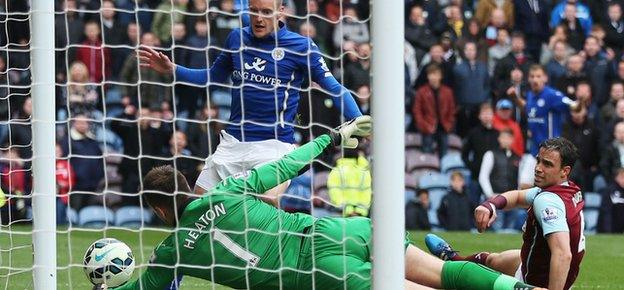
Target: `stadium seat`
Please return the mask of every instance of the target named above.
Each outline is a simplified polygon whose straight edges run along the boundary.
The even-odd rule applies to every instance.
[[[461,170],[466,169],[466,167],[459,153],[449,153],[442,157],[441,162],[441,172],[444,173],[448,173],[455,170]]]
[[[437,211],[441,203],[442,198],[447,194],[447,190],[445,189],[433,189],[429,191],[430,210],[433,211]]]
[[[419,133],[406,132],[405,135],[405,147],[409,149],[413,149],[420,148],[422,145],[422,137]]]
[[[418,178],[420,177],[413,174],[406,173],[405,176],[405,201],[406,203],[412,200],[415,200],[416,198],[415,194],[418,187]]]
[[[437,171],[426,169],[418,169],[420,170],[415,170],[410,173],[406,173],[406,176],[409,175],[413,177],[416,181],[416,187],[418,187],[418,182],[422,176],[424,176],[429,175],[434,173],[438,173]]]
[[[114,225],[114,213],[109,209],[101,205],[96,205],[94,206],[88,206],[81,209],[78,213],[78,217],[79,225],[84,227],[99,228],[103,228],[108,225]]]
[[[602,175],[599,175],[595,177],[593,181],[593,189],[595,192],[599,192],[606,188],[607,187],[607,183],[605,179]]]
[[[435,170],[439,170],[440,166],[439,160],[436,154],[425,153],[415,150],[406,150],[405,155],[406,153],[406,168],[407,172],[411,172],[415,170],[424,169]]]
[[[416,190],[418,187],[419,176],[412,174],[406,173],[405,176],[405,186],[406,190],[408,188],[412,190]]]
[[[139,228],[147,224],[151,223],[153,215],[151,211],[145,208],[142,208],[138,206],[125,206],[118,209],[115,213],[115,226],[134,228]]]
[[[71,226],[80,224],[79,223],[78,213],[74,209],[67,207],[66,212],[66,213],[68,224]]]
[[[212,105],[214,105],[220,107],[230,107],[231,105],[231,101],[232,97],[231,96],[227,91],[219,90],[215,90],[211,95],[210,97]]]
[[[434,226],[439,227],[439,223],[437,215],[437,211],[440,206],[443,197],[447,194],[447,190],[445,189],[432,189],[430,190],[429,191],[429,197],[430,207],[428,211],[429,220],[431,225]]]
[[[595,234],[597,229],[598,219],[599,215],[599,211],[600,210],[591,208],[587,209],[587,208],[583,210],[584,215],[585,227],[585,231],[583,231],[587,234]]]
[[[453,134],[449,134],[448,137],[448,151],[451,152],[461,152],[463,144],[462,139],[457,135]]]
[[[433,173],[421,176],[419,183],[420,188],[426,189],[430,191],[436,189],[446,190],[450,185],[450,183],[448,175],[440,173]]]
[[[584,195],[585,204],[585,208],[588,209],[592,208],[593,209],[599,209],[601,205],[602,197],[599,193],[593,192],[586,192]]]
[[[593,192],[585,192],[584,195],[585,207],[583,211],[584,215],[585,227],[585,234],[595,234],[597,230],[597,227],[602,197],[599,193]]]

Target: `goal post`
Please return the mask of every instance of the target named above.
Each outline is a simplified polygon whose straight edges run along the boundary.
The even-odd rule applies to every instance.
[[[34,255],[33,272],[34,289],[38,290],[49,289],[56,289],[56,263],[57,259],[56,250],[56,208],[55,160],[55,65],[54,30],[54,1],[46,0],[33,0],[31,12],[31,44],[33,113],[32,117],[33,155],[33,186],[32,200],[33,212],[33,251]]]
[[[399,0],[372,1],[371,17],[372,45],[372,90],[373,94],[372,107],[374,140],[373,153],[373,202],[372,211],[373,233],[373,289],[404,289],[404,248],[403,244],[405,235],[404,216],[404,155],[404,63],[403,58],[404,36],[403,14],[405,4]]]
[[[32,270],[27,279],[36,290],[64,288],[66,282],[72,290],[90,282],[85,277],[72,274],[73,270],[82,268],[80,258],[86,249],[81,247],[81,241],[72,244],[72,240],[91,239],[90,234],[108,237],[110,229],[141,234],[133,250],[141,257],[154,246],[143,240],[142,231],[169,231],[141,225],[136,229],[106,220],[102,227],[85,225],[76,211],[76,221],[70,221],[67,232],[85,234],[66,238],[58,237],[60,243],[68,242],[68,253],[62,248],[57,249],[57,234],[65,231],[62,226],[57,229],[57,193],[55,149],[58,126],[55,99],[56,81],[55,14],[69,13],[100,14],[104,11],[113,10],[123,16],[131,16],[134,28],[139,31],[140,13],[173,13],[174,7],[157,7],[141,6],[138,1],[135,7],[123,6],[93,10],[88,7],[75,7],[55,12],[54,0],[31,0],[29,15],[30,27],[31,87],[33,110],[29,121],[32,128],[32,238],[23,249],[33,248],[33,264],[22,267],[20,263],[11,264],[12,258],[3,261],[0,254],[0,270],[8,269],[7,280],[11,275],[12,282],[27,280],[23,277],[15,278],[13,270]],[[374,138],[372,152],[372,183],[373,265],[372,276],[374,289],[404,289],[404,251],[404,177],[404,63],[403,59],[404,37],[403,19],[404,3],[398,0],[372,1],[371,17],[364,15],[358,22],[367,24],[372,33],[371,81],[372,93],[377,96],[371,98]],[[119,104],[123,104],[121,86],[139,86],[162,82],[141,78],[137,63],[138,80],[110,79],[104,77],[98,81],[69,80],[70,68],[69,56],[65,56],[69,90],[69,83],[104,85],[113,87],[100,98],[118,99]],[[164,157],[153,153],[139,153],[135,156],[128,152],[103,150],[101,156],[77,154],[71,150],[71,136],[68,136],[68,160],[72,158],[126,157],[130,159],[150,158],[175,162],[177,155]],[[179,97],[172,88],[171,104],[173,117],[168,117],[136,114],[137,118],[174,124],[178,122],[209,124],[215,119],[209,115],[206,120],[197,120],[192,116],[178,115],[175,100]],[[111,186],[111,171],[104,171],[105,189],[89,190],[90,195],[108,195],[120,198],[131,195],[119,189],[120,185]],[[196,52],[220,47],[212,45],[197,47],[187,43],[177,44],[173,37],[175,22],[171,16],[171,47],[158,47],[171,52],[173,59],[178,48]],[[140,39],[137,43],[112,44],[102,40],[102,49],[119,52],[126,49],[133,52],[141,43]],[[232,13],[209,9],[203,12],[183,11],[184,17],[203,17],[211,13],[228,15]],[[104,111],[102,122],[139,123]],[[70,41],[70,29],[66,29],[67,42],[64,48],[58,48],[58,52],[91,46]],[[338,22],[318,16],[332,29],[341,25],[342,18],[349,18],[341,14]],[[66,119],[59,114],[59,124],[78,114],[69,110],[71,103],[67,101]],[[215,95],[207,97],[207,108],[221,100]],[[341,62],[341,57],[333,57],[325,51],[321,51],[325,59]],[[313,197],[301,199],[310,203],[310,208],[314,210]],[[17,247],[12,246],[8,250],[0,248],[11,256]],[[183,83],[174,79],[165,84],[173,86]],[[137,258],[137,265],[146,266],[147,260]],[[310,192],[318,189],[309,180]],[[87,194],[71,188],[70,193]],[[172,132],[182,130],[172,124]],[[148,146],[139,139],[139,147]],[[104,201],[101,208],[110,211]],[[314,264],[312,272],[321,272]],[[337,49],[343,52],[342,41]],[[292,15],[300,21],[305,17]],[[97,140],[105,144],[109,140]],[[109,166],[104,159],[105,170]],[[209,267],[222,266],[215,263]],[[332,201],[322,200],[329,205]],[[129,29],[123,33],[131,34]]]

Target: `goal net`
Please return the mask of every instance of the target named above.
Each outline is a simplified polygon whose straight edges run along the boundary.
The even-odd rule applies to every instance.
[[[153,252],[162,240],[193,229],[169,226],[154,214],[143,197],[145,176],[153,167],[170,165],[185,176],[191,188],[212,183],[199,180],[206,162],[211,159],[226,172],[210,168],[203,170],[216,175],[245,173],[260,164],[273,160],[299,146],[325,133],[350,118],[348,110],[354,108],[369,115],[371,106],[371,79],[370,10],[368,1],[284,0],[283,17],[277,22],[265,22],[259,30],[278,24],[277,32],[271,32],[263,39],[254,37],[253,28],[247,27],[240,33],[231,33],[249,25],[249,12],[271,17],[272,11],[259,10],[247,11],[248,0],[156,0],[142,1],[120,0],[57,0],[54,8],[55,89],[47,94],[55,113],[56,163],[55,204],[48,205],[56,211],[57,289],[88,289],[92,285],[83,272],[83,255],[94,240],[106,237],[118,239],[132,248],[137,267],[131,280],[137,279],[154,257]],[[34,289],[33,234],[33,209],[30,196],[33,191],[33,155],[32,100],[31,29],[33,18],[32,1],[5,1],[0,6],[0,144],[0,289]],[[336,150],[315,159],[308,170],[288,183],[276,206],[288,212],[299,212],[316,216],[369,216],[371,208],[370,142],[365,139],[356,150]],[[292,255],[277,252],[281,266],[274,269],[239,263],[228,264],[218,257],[200,265],[189,264],[190,258],[174,255],[176,260],[165,266],[206,271],[213,278],[224,269],[241,272],[244,277],[243,289],[249,287],[260,271],[279,282],[279,288],[288,288],[289,270],[301,274],[319,273],[331,277],[346,287],[346,278],[359,273],[326,273],[313,262],[308,270],[290,269]],[[199,232],[215,238],[204,239],[210,248],[225,247],[235,257],[250,249],[250,237],[258,233],[283,237],[275,240],[281,242],[303,234],[283,228],[286,221],[279,220],[277,230],[247,227],[242,230],[223,230],[219,239],[208,229]],[[148,47],[178,65],[173,73],[139,65],[138,47]],[[230,289],[215,283],[185,276],[179,289]],[[315,76],[315,68],[323,71],[322,77],[335,78],[348,90],[331,88]],[[207,68],[220,61],[220,66],[232,68],[215,73],[192,71]],[[240,225],[252,225],[249,209],[244,208]],[[301,36],[311,39],[302,50],[288,41],[302,40]],[[333,242],[343,246],[350,242],[343,226],[343,238]],[[231,142],[257,142],[233,148]],[[257,144],[263,139],[278,139],[277,143]],[[236,161],[230,168],[218,162]],[[258,197],[257,193],[247,190],[243,194]],[[346,98],[351,95],[355,99],[351,105]],[[176,269],[175,277],[184,272]],[[180,67],[191,69],[180,73]]]

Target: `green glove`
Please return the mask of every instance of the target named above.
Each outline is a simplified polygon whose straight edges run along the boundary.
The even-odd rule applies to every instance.
[[[357,148],[359,141],[354,137],[365,137],[370,136],[372,128],[372,118],[367,115],[363,115],[347,122],[335,129],[338,132],[333,132],[333,139],[336,146],[339,145],[343,146],[344,148],[353,149]]]

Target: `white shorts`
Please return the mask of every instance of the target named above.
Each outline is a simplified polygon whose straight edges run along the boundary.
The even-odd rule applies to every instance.
[[[524,281],[524,278],[522,274],[522,263],[520,263],[515,273],[514,278],[515,278],[521,282],[526,283],[526,281]]]
[[[295,149],[294,145],[289,143],[285,143],[275,139],[251,142],[241,142],[223,130],[220,132],[221,138],[220,142],[215,152],[206,159],[205,165],[196,182],[196,186],[198,186],[205,190],[208,190],[216,186],[218,182],[232,175],[250,170],[256,167],[278,159]]]

